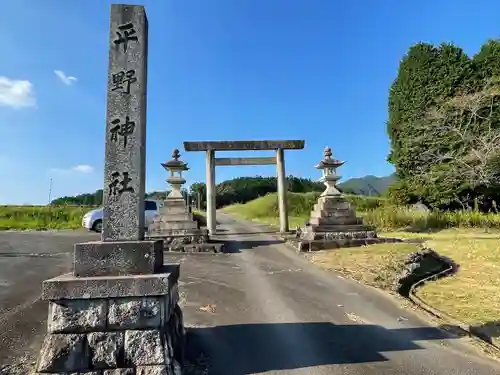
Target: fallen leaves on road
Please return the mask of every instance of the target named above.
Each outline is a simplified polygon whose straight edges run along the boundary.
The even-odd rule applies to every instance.
[[[199,310],[204,312],[215,313],[216,311],[216,305],[214,304],[209,304],[204,306],[203,306],[199,308]]]
[[[270,271],[266,273],[270,275],[277,274],[288,272],[300,272],[303,270],[300,268],[296,269],[288,269],[280,270]]]
[[[352,321],[357,323],[366,324],[367,322],[357,315],[349,312],[346,312],[347,317]]]

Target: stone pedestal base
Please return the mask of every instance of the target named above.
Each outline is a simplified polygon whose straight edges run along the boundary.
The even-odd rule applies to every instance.
[[[224,243],[216,242],[211,241],[204,237],[202,238],[197,238],[194,236],[167,236],[163,237],[159,236],[165,243],[164,250],[168,252],[200,253],[215,253],[224,252]]]
[[[108,277],[75,277],[69,274],[44,281],[42,297],[49,300],[48,332],[44,340],[37,365],[37,373],[114,375],[129,374],[158,375],[180,374],[183,359],[184,333],[182,311],[178,305],[179,295],[177,280],[179,275],[178,268],[174,266],[173,272],[164,274]]]
[[[390,238],[383,238],[377,237],[375,238],[347,238],[327,240],[326,239],[320,240],[305,240],[294,238],[287,238],[287,241],[300,252],[324,250],[351,247],[355,247],[383,243],[389,243],[402,242],[402,239]]]
[[[363,224],[362,218],[356,216],[356,213],[350,202],[346,200],[344,196],[340,194],[321,196],[311,213],[311,217],[307,225],[299,229],[295,238],[287,240],[300,251],[307,251],[345,247],[350,247],[389,242],[398,242],[401,240],[390,238],[378,238],[375,228]]]
[[[209,241],[208,231],[205,229],[199,229],[185,230],[171,229],[167,230],[152,232],[154,231],[149,232],[147,238],[151,240],[162,240],[164,249],[165,251],[188,252],[197,252],[197,249],[209,248],[206,246]]]
[[[200,228],[199,222],[195,220],[192,214],[182,198],[177,198],[167,197],[165,203],[161,208],[148,229],[147,239],[152,240],[163,240],[165,251],[180,252],[216,252],[220,251],[221,245],[217,245],[209,243],[209,237],[207,228]]]

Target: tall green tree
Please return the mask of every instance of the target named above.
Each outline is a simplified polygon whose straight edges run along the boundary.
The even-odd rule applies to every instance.
[[[469,82],[474,76],[474,72],[471,62],[462,49],[451,44],[443,44],[438,47],[425,43],[419,43],[411,47],[400,63],[397,77],[391,87],[389,94],[389,119],[387,125],[388,134],[391,142],[391,150],[388,160],[395,165],[398,177],[402,178],[413,175],[417,167],[426,162],[418,160],[418,155],[427,149],[423,143],[410,142],[411,140],[421,132],[421,121],[431,108],[461,92],[468,89]]]
[[[496,189],[496,174],[492,168],[497,159],[493,145],[497,142],[499,119],[499,102],[497,77],[500,71],[500,45],[498,41],[488,41],[471,60],[460,48],[448,43],[437,47],[424,43],[420,43],[410,48],[400,64],[398,75],[390,90],[388,132],[391,142],[391,150],[388,160],[395,165],[399,181],[391,188],[390,193],[398,202],[409,203],[420,200],[439,208],[454,208],[457,202],[462,204],[473,199],[489,200]]]

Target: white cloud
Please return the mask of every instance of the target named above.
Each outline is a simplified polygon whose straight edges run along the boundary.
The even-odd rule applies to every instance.
[[[78,165],[74,167],[73,166],[72,171],[83,173],[90,173],[94,170],[92,166],[88,165]]]
[[[72,83],[77,81],[77,78],[72,76],[66,76],[66,74],[62,71],[58,70],[54,70],[54,72],[57,76],[63,83],[67,85],[71,85]]]
[[[0,106],[7,106],[15,109],[19,109],[25,107],[31,107],[36,106],[36,101],[32,83],[26,80],[16,80],[10,79],[4,76],[0,76]]]
[[[77,165],[70,168],[65,169],[59,168],[52,168],[51,167],[50,172],[57,173],[69,173],[73,172],[78,173],[91,173],[95,170],[92,166],[83,164],[84,165]]]

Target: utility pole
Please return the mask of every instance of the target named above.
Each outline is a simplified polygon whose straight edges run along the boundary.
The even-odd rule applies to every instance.
[[[51,202],[52,186],[52,184],[53,180],[51,176],[49,185],[48,200],[48,204],[52,203]]]

